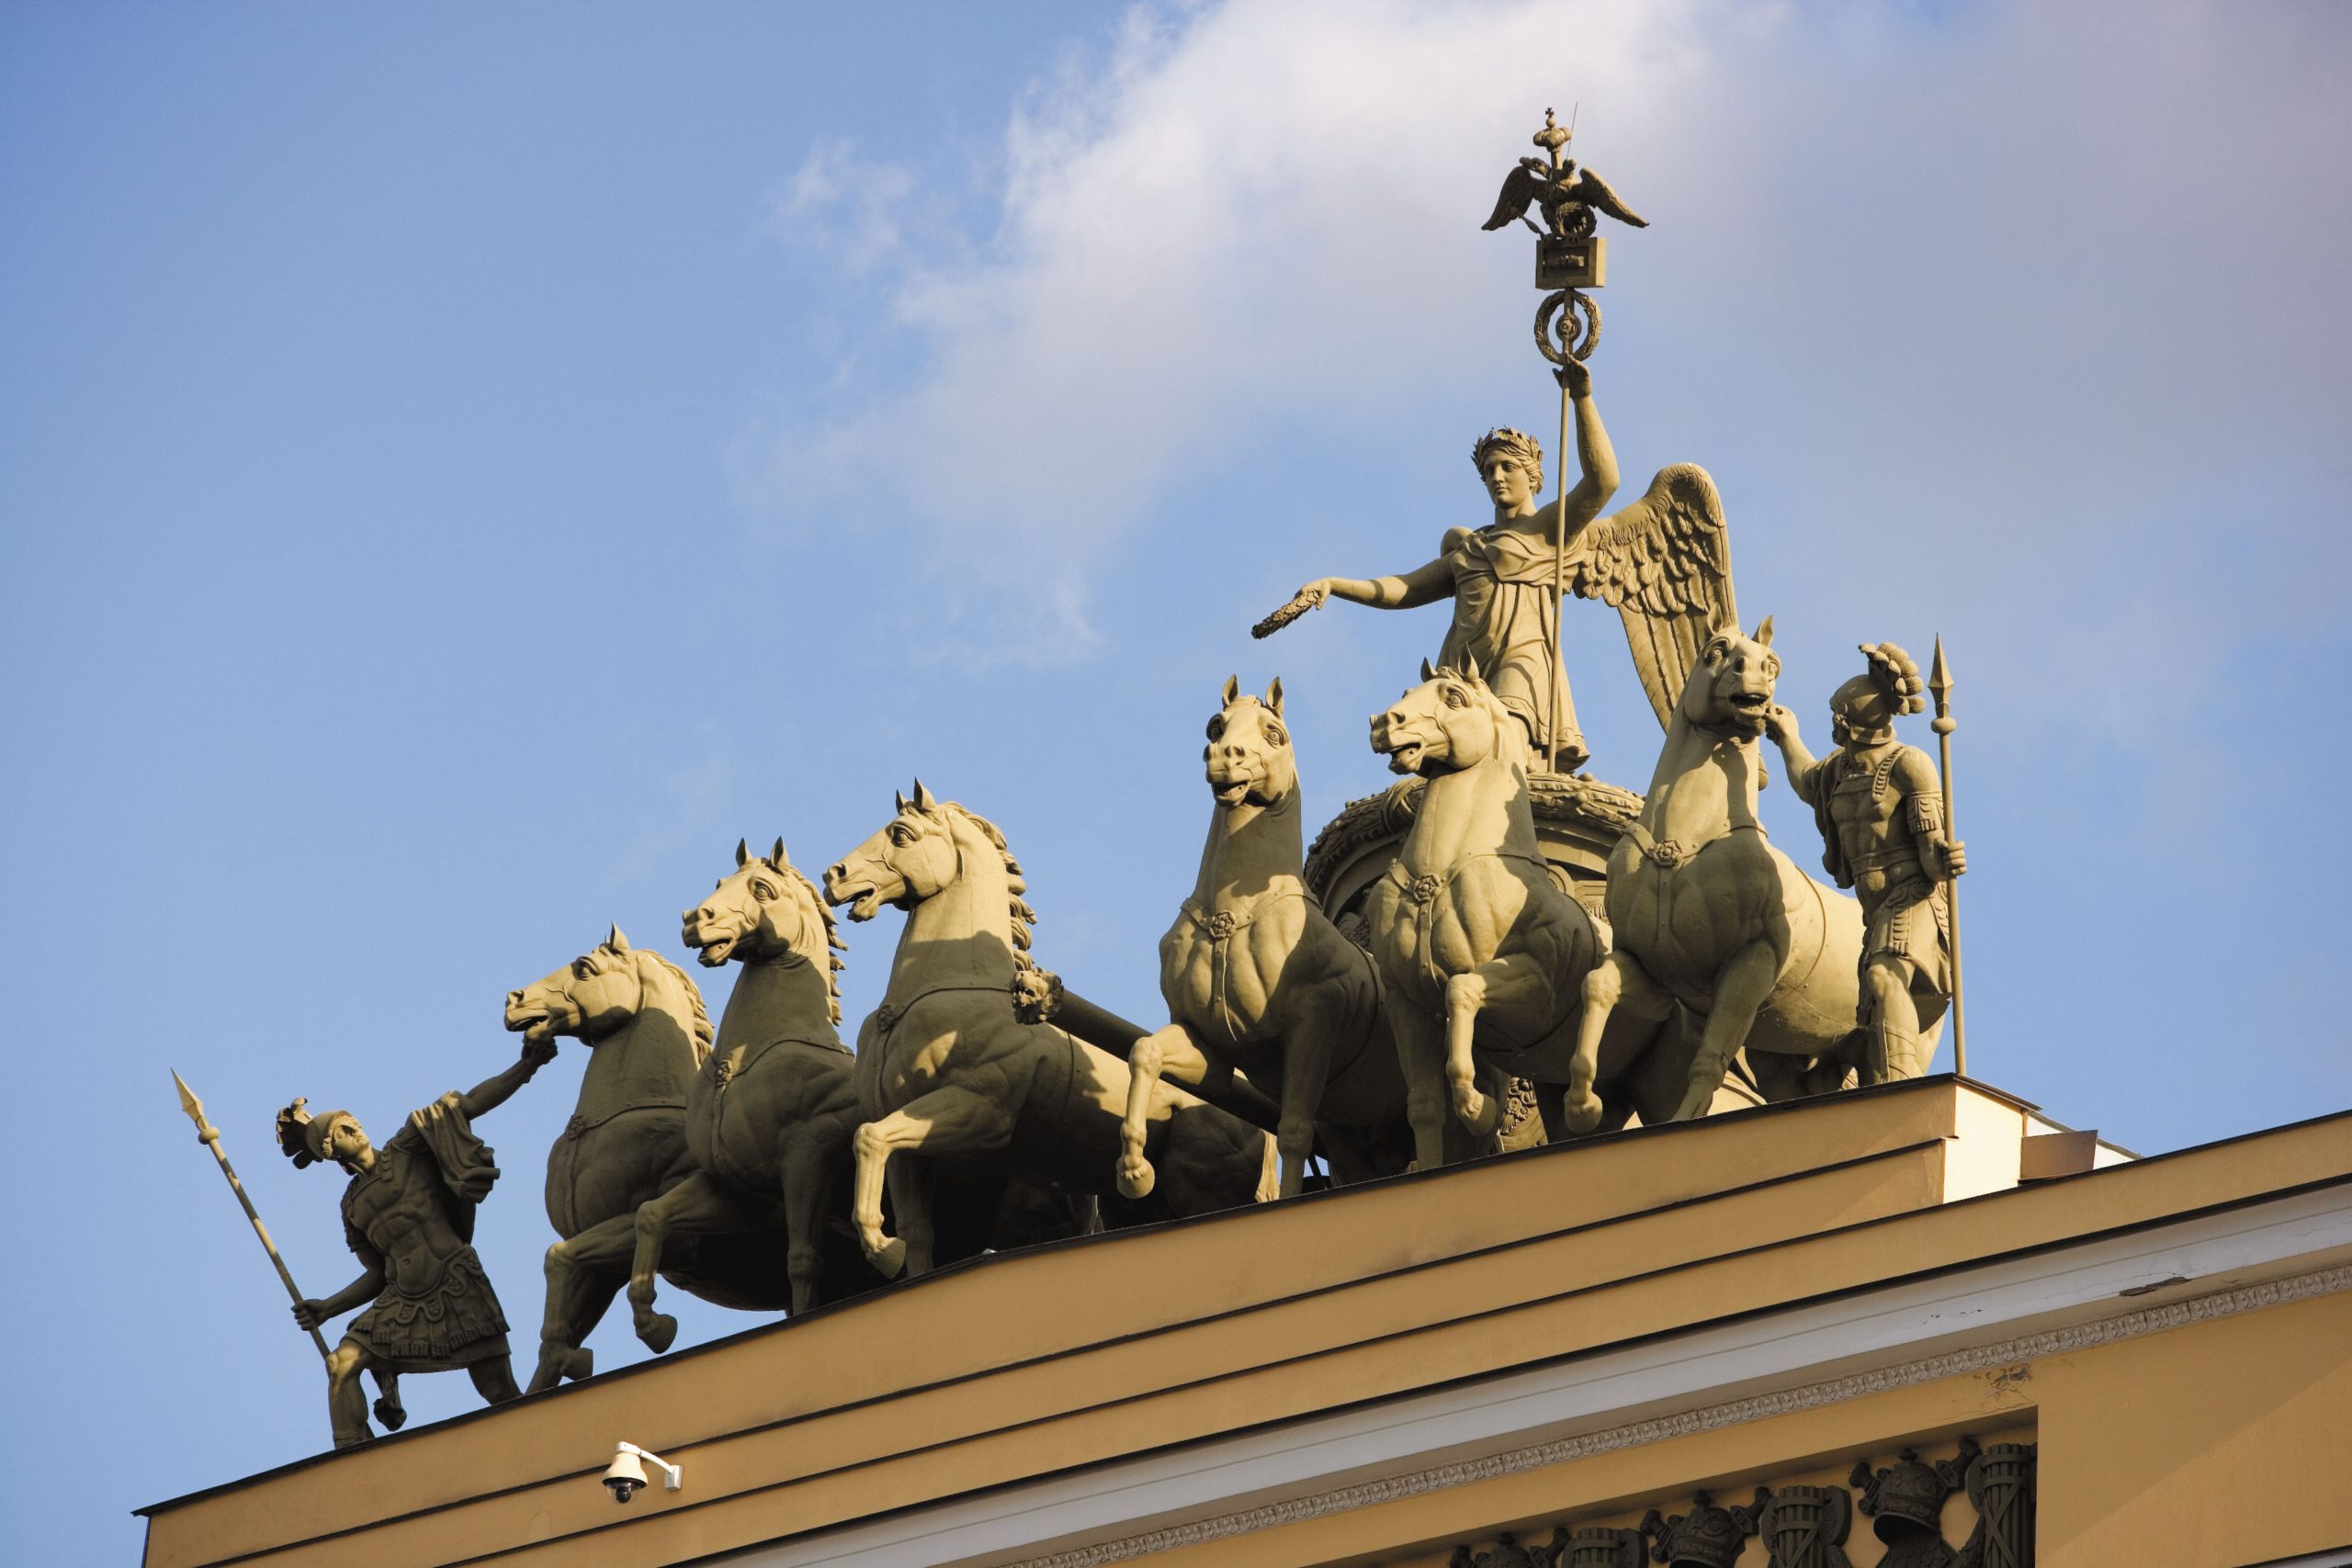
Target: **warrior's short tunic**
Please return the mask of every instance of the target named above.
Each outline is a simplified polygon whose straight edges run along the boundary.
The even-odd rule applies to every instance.
[[[508,1354],[506,1320],[470,1241],[475,1208],[498,1175],[490,1149],[472,1134],[455,1091],[412,1115],[403,1130],[378,1150],[374,1168],[353,1177],[341,1201],[348,1246],[363,1259],[381,1258],[387,1281],[380,1294],[345,1331],[392,1371],[448,1371]]]
[[[1454,529],[1446,536],[1442,557],[1453,578],[1454,615],[1438,662],[1459,671],[1474,660],[1487,686],[1525,727],[1536,756],[1544,756],[1555,710],[1564,766],[1582,761],[1585,752],[1564,672],[1554,652],[1557,607],[1554,593],[1556,558],[1549,541],[1513,529]]]

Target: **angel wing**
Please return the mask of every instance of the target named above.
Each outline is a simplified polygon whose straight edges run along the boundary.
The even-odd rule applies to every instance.
[[[1482,226],[1483,231],[1495,231],[1503,228],[1524,214],[1546,182],[1546,176],[1540,172],[1541,164],[1535,170],[1527,166],[1532,160],[1523,160],[1507,177],[1492,215]]]
[[[1572,199],[1581,202],[1634,227],[1647,227],[1646,221],[1623,204],[1611,188],[1589,166],[1579,171],[1572,190]]]
[[[1667,726],[1701,649],[1716,626],[1736,623],[1725,518],[1715,485],[1705,470],[1691,463],[1662,468],[1639,502],[1589,525],[1574,545],[1566,567],[1566,585],[1580,597],[1599,600],[1620,610],[1636,671],[1662,727]]]

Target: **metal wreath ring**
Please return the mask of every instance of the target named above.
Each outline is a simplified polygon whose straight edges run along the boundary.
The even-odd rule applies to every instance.
[[[1564,367],[1570,357],[1580,363],[1589,359],[1597,344],[1602,328],[1600,308],[1590,297],[1574,289],[1565,289],[1547,296],[1540,305],[1534,321],[1534,336],[1540,351],[1553,365]],[[1562,329],[1573,328],[1579,314],[1583,320],[1581,333],[1565,333],[1555,341],[1554,334],[1554,319],[1558,316]]]

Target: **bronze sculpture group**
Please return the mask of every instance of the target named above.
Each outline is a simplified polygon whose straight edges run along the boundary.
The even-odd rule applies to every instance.
[[[1032,961],[1024,877],[999,829],[918,783],[872,835],[810,881],[785,853],[737,845],[733,867],[681,920],[703,967],[740,966],[716,1027],[686,970],[613,931],[595,948],[506,997],[505,1026],[525,1038],[518,1062],[466,1095],[444,1095],[379,1149],[347,1113],[279,1115],[284,1152],[345,1170],[345,1224],[363,1274],[335,1296],[296,1303],[304,1328],[369,1303],[326,1359],[336,1444],[369,1436],[358,1376],[376,1375],[379,1419],[398,1426],[400,1373],[466,1368],[487,1400],[514,1397],[502,1312],[470,1245],[473,1213],[498,1172],[470,1127],[574,1039],[587,1050],[575,1112],[547,1159],[547,1291],[533,1392],[594,1371],[583,1339],[624,1288],[637,1334],[658,1353],[678,1325],[654,1308],[661,1281],[721,1305],[794,1314],[995,1247],[1285,1197],[1494,1153],[1515,1080],[1552,1140],[1709,1112],[1730,1077],[1766,1100],[1924,1073],[1957,982],[1950,882],[1964,871],[1935,762],[1894,737],[1927,686],[1903,649],[1879,642],[1831,702],[1835,750],[1815,760],[1778,696],[1770,624],[1738,627],[1723,504],[1702,468],[1669,466],[1634,504],[1604,515],[1619,477],[1587,365],[1600,318],[1580,290],[1601,283],[1594,209],[1639,224],[1604,184],[1559,157],[1568,135],[1548,118],[1487,227],[1543,207],[1538,337],[1555,371],[1578,478],[1545,504],[1542,444],[1499,428],[1473,447],[1492,520],[1446,531],[1434,558],[1399,577],[1315,579],[1256,630],[1261,637],[1332,597],[1388,609],[1452,602],[1440,658],[1371,721],[1371,744],[1413,792],[1384,870],[1342,910],[1313,887],[1282,682],[1255,697],[1227,680],[1203,754],[1213,814],[1196,882],[1159,945],[1163,1028],[1132,1026],[1087,1003]],[[1609,850],[1604,871],[1574,865],[1533,801],[1576,797],[1587,755],[1558,649],[1567,593],[1613,605],[1666,740],[1637,815],[1581,821]],[[888,905],[906,916],[883,999],[847,1048],[839,1037],[837,908],[862,923]],[[1768,735],[1816,820],[1840,894],[1801,872],[1767,837],[1757,812]],[[1587,330],[1555,344],[1546,323],[1581,314]]]

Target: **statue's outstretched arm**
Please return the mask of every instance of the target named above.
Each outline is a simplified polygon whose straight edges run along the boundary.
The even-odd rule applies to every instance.
[[[1767,716],[1767,731],[1781,752],[1792,789],[1808,805],[1816,804],[1820,765],[1803,741],[1793,712],[1775,704]]]
[[[1556,525],[1556,514],[1565,507],[1566,534],[1572,538],[1599,514],[1613,496],[1621,480],[1612,447],[1591,395],[1589,370],[1573,360],[1577,373],[1565,381],[1570,394],[1580,476],[1577,484],[1561,500],[1544,508],[1546,528]]]
[[[1452,571],[1441,558],[1400,576],[1385,576],[1371,580],[1319,579],[1302,586],[1298,595],[1311,599],[1335,597],[1383,609],[1412,608],[1453,596],[1455,590]]]
[[[538,1067],[553,1058],[557,1048],[553,1038],[537,1045],[526,1039],[517,1061],[503,1072],[482,1082],[460,1098],[459,1108],[469,1122],[502,1104],[534,1076]]]

